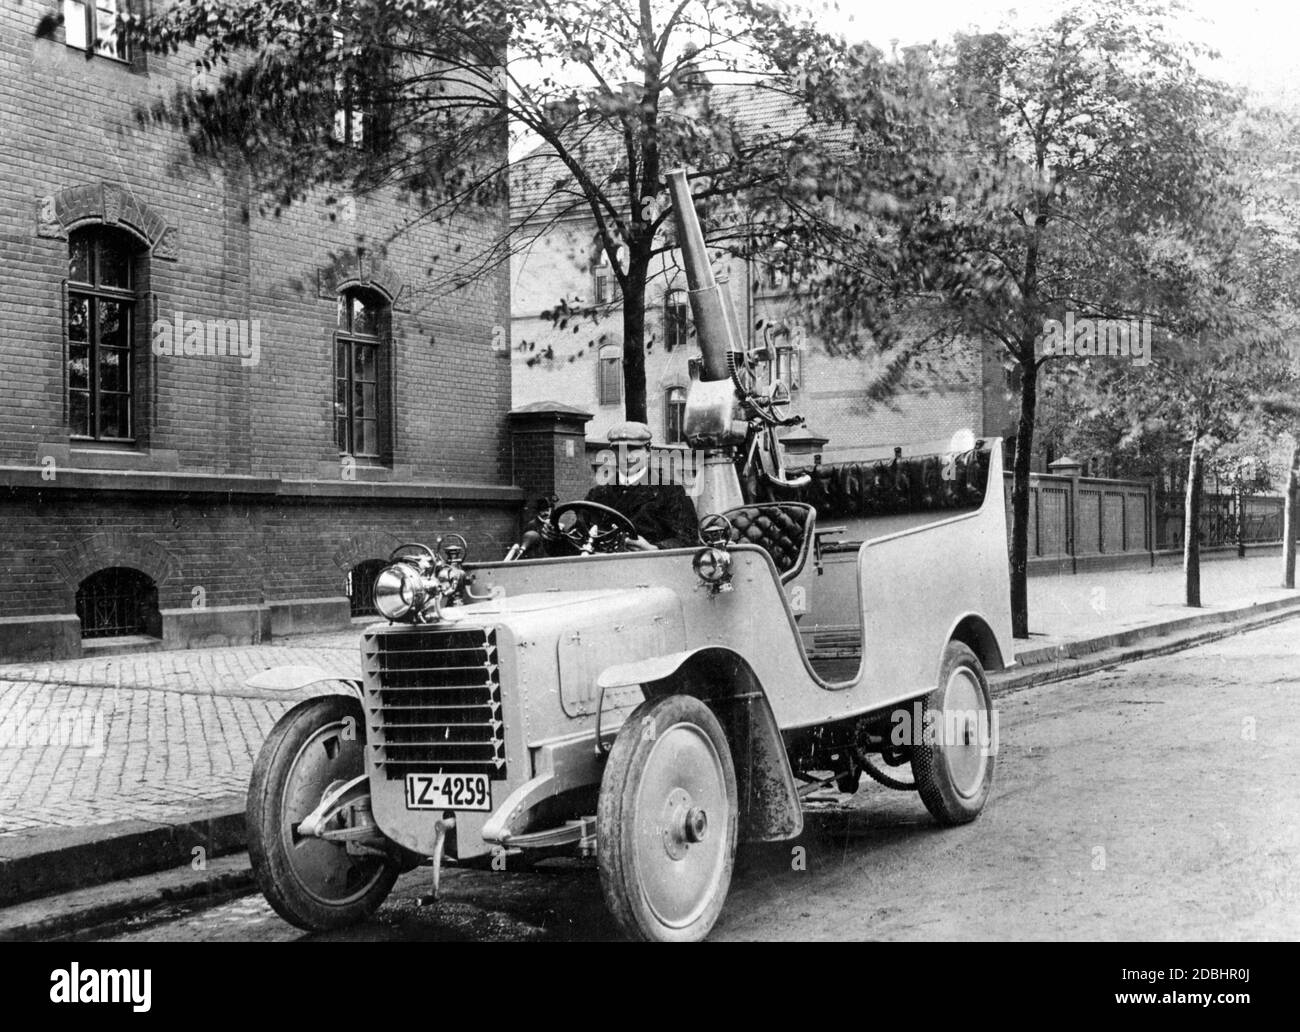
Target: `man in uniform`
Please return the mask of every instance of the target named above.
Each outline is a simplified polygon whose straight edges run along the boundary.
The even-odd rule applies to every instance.
[[[650,467],[652,433],[646,424],[633,420],[614,425],[607,436],[616,460],[613,483],[595,485],[587,494],[586,500],[604,505],[623,514],[636,526],[639,536],[628,541],[631,546],[645,550],[688,547],[698,543],[698,521],[695,508],[682,484],[651,484]]]

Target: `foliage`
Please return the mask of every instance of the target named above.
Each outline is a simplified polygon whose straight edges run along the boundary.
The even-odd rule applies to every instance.
[[[848,104],[839,113],[852,119],[862,161],[843,170],[834,204],[841,210],[836,227],[805,242],[809,271],[817,280],[823,321],[853,346],[897,344],[899,321],[923,313],[928,324],[952,336],[1000,341],[1020,406],[1015,442],[1012,551],[1013,624],[1017,636],[1028,635],[1027,558],[1028,485],[1040,370],[1081,369],[1081,360],[1044,356],[1039,348],[1046,321],[1071,313],[1094,318],[1150,317],[1166,339],[1213,339],[1226,300],[1215,287],[1227,245],[1239,235],[1240,184],[1231,176],[1236,155],[1222,133],[1241,105],[1239,96],[1198,70],[1205,49],[1173,39],[1164,26],[1172,8],[1164,3],[1081,0],[1045,25],[956,38],[862,75],[863,105]]]
[[[493,227],[485,247],[430,256],[430,291],[453,289],[496,268],[539,234],[577,214],[595,223],[595,246],[610,262],[622,309],[627,415],[644,419],[645,290],[655,256],[671,248],[662,177],[672,166],[693,166],[704,179],[696,192],[713,245],[750,253],[790,218],[786,197],[804,186],[797,166],[825,145],[805,101],[816,85],[806,70],[823,66],[839,45],[778,5],[747,0],[613,0],[194,0],[165,9],[145,30],[153,48],[197,47],[198,85],[157,106],[151,115],[184,125],[197,153],[221,158],[234,153],[249,163],[259,186],[279,205],[291,204],[324,185],[357,194],[392,187],[417,205],[416,224],[478,214]],[[739,88],[768,102],[768,117],[749,118],[733,100]],[[508,197],[517,217],[503,217]]]

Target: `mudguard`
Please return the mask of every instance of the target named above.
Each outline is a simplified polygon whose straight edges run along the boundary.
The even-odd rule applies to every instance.
[[[345,684],[356,694],[361,695],[362,676],[359,669],[345,672],[333,671],[320,667],[303,664],[278,666],[246,678],[245,686],[257,689],[275,691],[294,691],[321,683]]]
[[[725,647],[709,646],[607,667],[598,678],[598,685],[605,689],[638,684],[647,699],[672,694],[690,694],[707,703],[722,723],[731,745],[741,803],[740,823],[741,837],[750,841],[779,841],[797,837],[803,830],[803,813],[783,739],[761,685],[746,660],[736,652]]]

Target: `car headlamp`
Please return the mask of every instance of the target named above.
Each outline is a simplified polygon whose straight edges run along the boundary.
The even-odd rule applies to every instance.
[[[732,562],[730,554],[724,549],[712,547],[701,548],[695,555],[692,564],[693,569],[704,585],[714,592],[729,592],[733,590],[731,582],[731,572]]]
[[[384,568],[377,577],[374,586],[374,600],[377,611],[388,620],[400,620],[415,612],[421,611],[426,603],[428,594],[423,576],[413,565],[403,562],[398,562]]]

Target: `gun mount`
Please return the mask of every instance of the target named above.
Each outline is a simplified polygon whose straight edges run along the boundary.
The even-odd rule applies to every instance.
[[[790,401],[788,387],[772,377],[764,393],[747,384],[748,362],[731,294],[714,274],[685,169],[676,169],[666,176],[702,359],[701,376],[692,383],[687,397],[684,432],[688,445],[705,452],[701,511],[723,512],[743,503],[737,468],[738,453],[746,469],[752,465],[767,483],[786,488],[802,486],[808,478],[786,478],[776,428],[802,423],[801,416],[786,417],[780,410]]]

